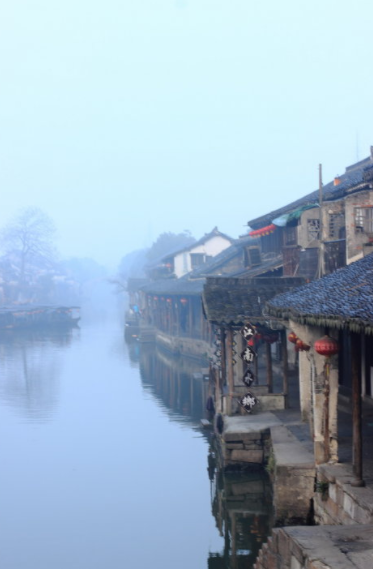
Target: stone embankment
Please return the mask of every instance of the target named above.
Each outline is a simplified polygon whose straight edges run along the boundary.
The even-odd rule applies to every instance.
[[[273,494],[276,523],[283,523],[306,522],[311,515],[312,501],[314,494],[315,469],[313,457],[301,444],[274,414],[270,412],[264,412],[256,415],[225,417],[222,433],[218,436],[224,468],[244,468],[265,467],[271,475],[273,482]]]
[[[299,428],[295,422],[287,423],[280,420],[281,413],[264,412],[247,416],[224,417],[223,429],[218,437],[223,463],[226,468],[242,468],[265,467],[272,476],[275,525],[304,524],[308,522],[321,524],[273,529],[271,538],[263,545],[253,569],[373,569],[373,489],[369,487],[358,487],[350,466],[339,464],[326,464],[315,467],[313,454],[291,432],[292,428]]]
[[[262,548],[252,569],[373,569],[373,525],[325,526],[291,527],[272,530],[272,536]]]
[[[356,524],[373,524],[373,489],[368,487],[359,487],[353,486],[356,480],[352,472],[352,468],[350,465],[336,464],[324,464],[317,467],[317,487],[318,491],[315,496],[314,502],[315,514],[315,522],[321,524],[341,524],[345,525]],[[371,568],[373,569],[373,558]]]

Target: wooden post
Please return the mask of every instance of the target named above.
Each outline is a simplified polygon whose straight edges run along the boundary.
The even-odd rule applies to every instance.
[[[254,357],[254,370],[255,384],[258,385],[259,385],[259,345],[255,347],[256,357]]]
[[[286,330],[282,330],[281,333],[282,360],[283,376],[283,391],[285,402],[285,408],[289,407],[288,406],[288,358],[287,343],[287,339]]]
[[[330,417],[329,410],[330,388],[330,380],[329,382],[330,374],[330,364],[327,359],[324,366],[324,400],[323,419],[324,427],[323,431],[324,437],[324,463],[328,462],[330,458],[330,440],[329,417]]]
[[[180,314],[182,307],[183,306],[179,303],[177,304],[176,315],[176,334],[178,338],[180,335]]]
[[[226,346],[225,342],[226,334],[225,330],[222,326],[220,329],[221,351],[221,391],[222,403],[223,405],[224,393],[224,387],[226,384],[227,380],[227,376],[226,369],[227,371],[226,353]]]
[[[271,346],[269,342],[265,342],[266,349],[266,353],[267,373],[267,384],[269,393],[273,393],[273,380],[272,365],[272,361]]]
[[[352,386],[352,402],[353,406],[352,410],[353,432],[353,472],[356,477],[356,481],[350,484],[354,486],[364,486],[363,475],[362,448],[362,411],[361,388],[361,351],[360,338],[359,334],[351,333]]]
[[[193,312],[192,297],[189,297],[189,303],[188,301],[189,309],[188,313],[189,317],[189,329],[187,334],[188,336],[193,337]]]
[[[233,354],[233,333],[230,327],[227,331],[227,345],[226,356],[227,360],[226,364],[227,374],[228,389],[227,414],[230,415],[232,414],[232,400],[234,389]]]

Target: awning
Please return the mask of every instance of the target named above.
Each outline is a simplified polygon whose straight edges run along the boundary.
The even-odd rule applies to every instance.
[[[280,216],[272,221],[273,224],[279,227],[284,227],[291,224],[293,222],[298,221],[304,211],[315,208],[319,207],[318,204],[309,204],[300,207],[295,210],[291,211],[290,213],[284,214]]]
[[[284,214],[278,217],[279,218],[274,219],[272,223],[279,227],[285,227],[289,218],[289,214]]]
[[[264,227],[260,229],[251,231],[249,234],[252,237],[257,237],[269,235],[275,231],[276,227],[274,224],[270,224],[270,225]]]

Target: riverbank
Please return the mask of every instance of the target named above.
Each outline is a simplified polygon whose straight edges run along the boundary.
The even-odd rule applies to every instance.
[[[241,417],[224,417],[222,430],[217,435],[226,468],[239,467],[248,469],[261,467],[270,472],[273,485],[274,525],[289,526],[272,530],[272,536],[259,552],[254,569],[371,569],[373,565],[373,457],[365,461],[365,487],[358,486],[350,463],[326,464],[315,466],[312,441],[309,434],[308,425],[302,422],[299,410],[288,410],[254,414]],[[340,438],[340,456],[348,460],[351,447],[351,414],[344,408],[344,420],[339,429],[344,436]],[[372,409],[368,405],[365,410],[364,433],[366,448],[370,448],[371,418]]]

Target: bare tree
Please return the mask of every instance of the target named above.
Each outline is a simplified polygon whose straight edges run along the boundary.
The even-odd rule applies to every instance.
[[[50,264],[56,253],[53,241],[56,230],[53,222],[40,208],[28,207],[21,210],[16,216],[3,230],[1,234],[2,241],[2,245],[6,252],[13,255],[19,260],[20,281],[24,283],[26,270],[28,265],[44,266]]]

